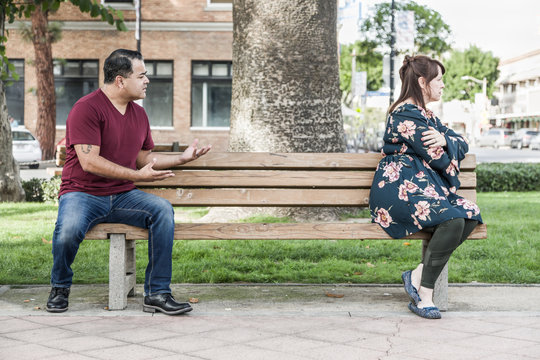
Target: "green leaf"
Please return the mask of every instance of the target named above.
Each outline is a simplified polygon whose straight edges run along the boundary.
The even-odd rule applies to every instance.
[[[101,15],[101,10],[99,5],[95,4],[93,4],[92,7],[90,14],[92,17],[96,17],[100,15]]]
[[[118,31],[128,31],[128,29],[125,24],[122,20],[116,20],[116,27]]]
[[[107,16],[107,22],[112,25],[114,24],[114,18],[112,14],[108,13]]]
[[[59,9],[60,5],[60,1],[54,1],[51,5],[51,10],[53,11],[57,11]]]

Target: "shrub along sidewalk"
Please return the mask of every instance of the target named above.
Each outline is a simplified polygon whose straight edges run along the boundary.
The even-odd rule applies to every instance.
[[[173,255],[173,283],[216,283],[239,282],[274,283],[399,283],[401,271],[409,269],[418,263],[421,250],[421,241],[386,240],[381,241],[175,241]],[[501,192],[497,193],[478,193],[478,201],[484,220],[488,225],[488,239],[468,241],[456,251],[450,263],[449,282],[526,283],[540,283],[539,239],[540,229],[540,192]],[[0,203],[0,284],[48,284],[52,261],[51,242],[57,210],[56,205],[37,203]],[[73,267],[75,274],[74,283],[108,283],[108,241],[83,241]],[[147,260],[147,241],[138,241],[137,246],[137,282],[142,283]],[[195,209],[182,218],[204,214],[204,209]],[[188,211],[177,208],[177,212]]]

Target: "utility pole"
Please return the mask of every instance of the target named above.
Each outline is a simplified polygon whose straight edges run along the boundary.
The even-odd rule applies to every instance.
[[[136,23],[135,38],[137,42],[137,51],[141,53],[141,0],[135,0],[134,2],[136,9]]]
[[[395,45],[395,40],[396,42],[395,35],[395,2],[396,1],[392,0],[391,5],[391,42],[390,47],[391,45],[390,58],[390,80],[389,84],[390,88],[389,102],[391,106],[394,101],[394,67]]]

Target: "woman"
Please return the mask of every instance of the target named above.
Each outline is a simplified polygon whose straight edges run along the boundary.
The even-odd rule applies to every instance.
[[[409,309],[423,318],[441,318],[440,312],[433,303],[433,290],[436,280],[453,252],[468,236],[481,220],[479,208],[475,203],[456,194],[460,184],[458,177],[460,162],[468,151],[468,143],[464,138],[445,126],[426,108],[426,104],[440,99],[444,86],[442,77],[446,70],[441,62],[422,55],[411,57],[407,55],[399,72],[402,82],[401,95],[390,108],[384,137],[383,158],[378,165],[370,192],[370,206],[372,221],[378,223],[392,238],[401,238],[422,230],[433,233],[423,260],[414,270],[407,271],[402,274],[405,289],[410,298]]]

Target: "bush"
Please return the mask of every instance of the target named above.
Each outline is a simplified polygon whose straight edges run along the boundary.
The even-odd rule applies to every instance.
[[[22,182],[22,186],[25,192],[25,200],[28,202],[56,202],[58,196],[61,180],[61,176],[55,176],[50,179],[43,179],[33,178],[29,180]]]
[[[33,178],[26,181],[22,181],[22,186],[25,193],[25,200],[28,202],[43,202],[43,192],[42,185],[43,179]]]
[[[491,192],[514,191],[522,192],[527,191],[540,191],[540,164],[536,163],[483,163],[478,165],[476,169],[477,177],[477,191],[484,192]]]

